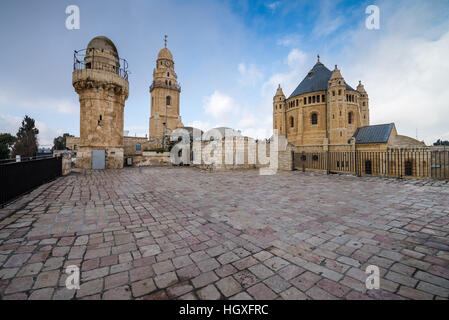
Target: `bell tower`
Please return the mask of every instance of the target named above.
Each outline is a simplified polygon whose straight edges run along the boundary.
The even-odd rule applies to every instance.
[[[149,136],[153,146],[162,147],[168,142],[168,137],[174,129],[184,126],[181,121],[179,105],[180,105],[180,96],[181,88],[177,80],[177,75],[174,69],[174,62],[172,54],[167,47],[167,35],[164,40],[165,44],[163,49],[158,54],[155,68],[153,72],[153,81],[150,87],[151,99],[151,114],[149,124]]]
[[[336,65],[328,82],[328,112],[327,116],[328,122],[328,135],[329,143],[334,144],[342,144],[346,143],[348,138],[347,127],[347,107],[345,98],[346,94],[346,84],[344,79]]]
[[[285,111],[286,107],[286,98],[280,85],[280,83],[274,97],[273,98],[273,130],[277,130],[278,135],[285,135],[286,129]]]
[[[360,94],[359,102],[359,106],[361,115],[361,126],[369,126],[370,124],[369,100],[368,95],[368,94],[365,89],[363,84],[359,80],[359,85],[357,86],[357,90]]]

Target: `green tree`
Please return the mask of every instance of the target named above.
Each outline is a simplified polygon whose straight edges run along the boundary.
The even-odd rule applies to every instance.
[[[22,124],[17,133],[17,140],[13,147],[13,156],[19,155],[23,157],[31,157],[36,155],[38,149],[38,145],[37,136],[39,134],[39,130],[35,126],[35,120],[31,118],[26,115],[22,122]]]
[[[57,150],[66,150],[66,138],[69,137],[73,137],[75,136],[68,134],[70,133],[65,133],[61,136],[58,136],[58,137],[54,139],[54,146],[52,147],[52,151]]]
[[[5,159],[9,158],[11,149],[17,138],[8,133],[0,133],[0,159]]]

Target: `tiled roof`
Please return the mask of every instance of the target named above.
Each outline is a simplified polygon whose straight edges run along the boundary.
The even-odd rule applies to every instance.
[[[307,93],[327,90],[328,86],[328,82],[332,74],[332,72],[325,66],[321,62],[317,62],[310,72],[306,76],[290,96],[290,98]],[[355,90],[347,84],[345,89],[355,91]]]
[[[391,124],[386,124],[376,125],[361,127],[357,129],[353,136],[356,140],[356,144],[377,143],[387,143],[395,123],[389,123]]]

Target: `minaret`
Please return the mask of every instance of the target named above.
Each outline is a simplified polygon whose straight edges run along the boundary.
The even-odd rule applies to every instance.
[[[347,110],[345,101],[346,93],[346,84],[336,64],[328,83],[328,109],[327,113],[328,125],[328,140],[330,144],[334,144],[345,143],[346,138]]]
[[[169,136],[174,129],[184,126],[181,121],[179,106],[180,104],[180,96],[181,88],[178,83],[176,74],[174,68],[174,62],[172,54],[167,47],[167,35],[164,40],[165,44],[164,48],[159,52],[156,63],[156,67],[153,72],[153,82],[150,87],[151,99],[151,110],[149,135],[151,140],[157,147],[162,147],[165,137]]]
[[[273,130],[278,130],[278,132],[276,133],[280,134],[285,135],[286,129],[286,121],[285,117],[286,105],[286,99],[280,84],[279,84],[278,88],[274,97],[273,98]]]
[[[360,80],[359,83],[357,87],[357,91],[360,93],[359,104],[360,111],[361,117],[361,126],[369,126],[370,122],[369,101],[368,95],[366,91],[365,90],[364,85],[363,85]]]
[[[91,40],[85,50],[74,51],[74,70],[72,76],[72,83],[79,97],[80,105],[80,143],[77,154],[76,167],[89,169],[116,168],[122,168],[124,159],[124,147],[123,134],[125,102],[129,94],[129,89],[126,60],[120,59],[114,43],[108,38],[101,36]]]

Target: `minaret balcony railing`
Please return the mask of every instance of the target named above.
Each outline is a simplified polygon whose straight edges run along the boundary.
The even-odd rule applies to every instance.
[[[89,56],[89,62],[85,62],[86,52],[86,49],[76,50],[74,52],[73,71],[87,69],[99,70],[114,73],[128,81],[128,64],[126,60],[121,58],[118,59],[119,63],[119,66],[115,66],[104,62],[104,58],[99,58],[101,57],[96,58],[94,54]]]

